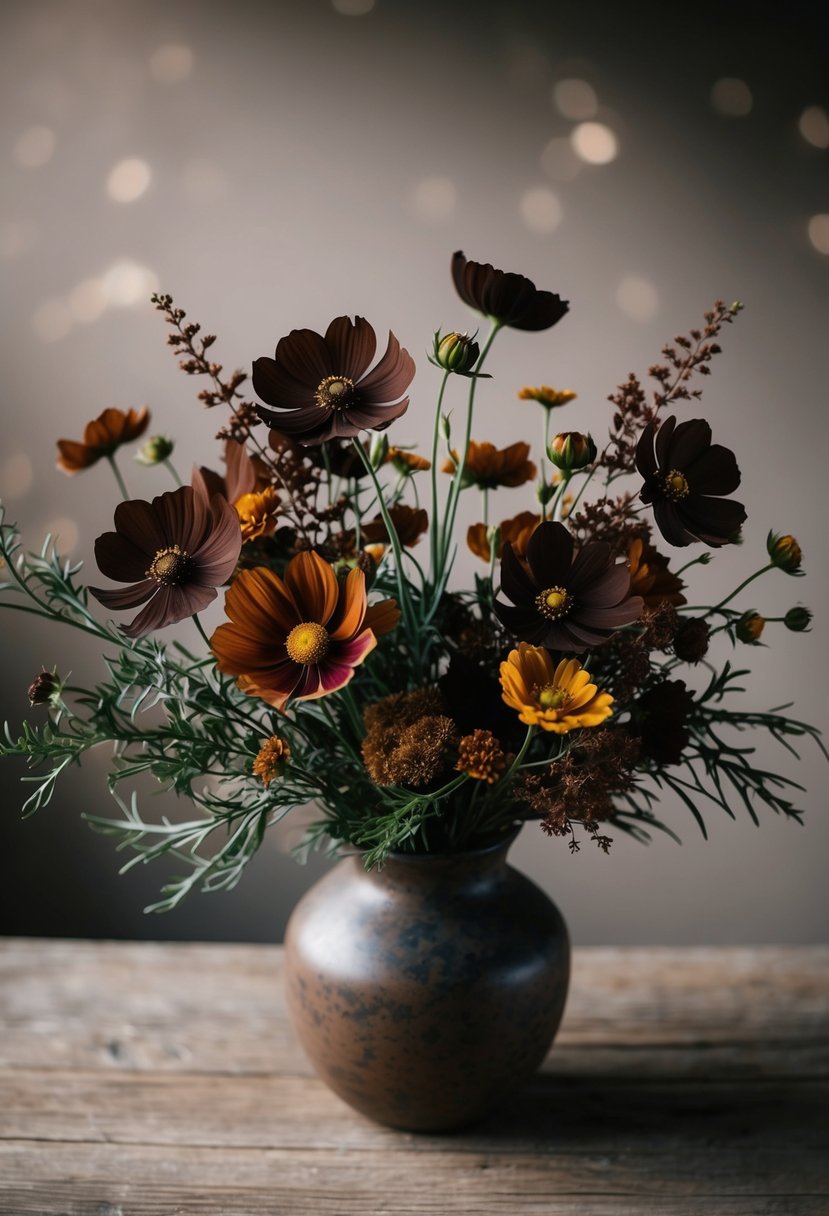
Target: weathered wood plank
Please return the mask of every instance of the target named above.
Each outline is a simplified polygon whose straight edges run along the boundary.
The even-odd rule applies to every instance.
[[[143,1216],[169,1216],[173,1212],[220,1213],[224,1216],[251,1216],[252,1212],[384,1216],[463,1213],[490,1216],[513,1214],[628,1216],[644,1212],[676,1216],[704,1213],[709,1216],[824,1216],[826,1195],[808,1193],[803,1187],[781,1196],[770,1191],[768,1163],[756,1152],[732,1153],[727,1164],[752,1181],[737,1189],[728,1176],[710,1174],[707,1149],[699,1146],[684,1159],[660,1160],[656,1171],[649,1153],[555,1152],[546,1157],[459,1153],[449,1148],[413,1155],[390,1145],[381,1153],[351,1150],[334,1153],[277,1149],[247,1150],[163,1149],[86,1144],[81,1158],[78,1145],[37,1145],[21,1142],[0,1145],[3,1211],[42,1216],[128,1216],[139,1209]]]
[[[0,1067],[53,1067],[222,1072],[310,1072],[286,1016],[282,995],[281,950],[269,947],[190,944],[44,942],[16,938],[0,943]],[[556,1073],[645,1068],[650,1072],[688,1072],[718,1066],[739,1074],[825,1072],[829,1055],[829,947],[730,950],[580,950],[575,953],[573,980],[564,1023],[547,1067]]]

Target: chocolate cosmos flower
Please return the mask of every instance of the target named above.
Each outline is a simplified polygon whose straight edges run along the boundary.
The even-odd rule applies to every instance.
[[[501,565],[501,590],[513,603],[494,602],[495,613],[508,630],[523,640],[550,649],[578,654],[607,640],[614,629],[632,622],[640,616],[644,604],[640,596],[629,596],[630,576],[626,563],[617,564],[611,546],[604,542],[588,542],[573,557],[573,540],[566,527],[559,522],[545,521],[536,528],[526,546],[526,565],[519,560],[510,544],[505,545]]]
[[[146,431],[150,418],[149,409],[123,411],[111,406],[102,412],[97,418],[86,425],[82,442],[62,439],[58,441],[59,456],[56,464],[66,473],[73,474],[92,465],[105,456],[110,456],[121,446],[139,437]]]
[[[742,503],[720,497],[733,491],[739,486],[741,478],[734,454],[723,446],[711,443],[711,428],[703,419],[688,420],[677,425],[675,417],[669,417],[657,430],[655,421],[647,424],[638,442],[635,457],[637,469],[646,481],[639,495],[642,501],[653,505],[655,521],[665,539],[672,545],[683,547],[697,540],[716,548],[732,541],[747,517]]]
[[[151,503],[141,500],[122,501],[114,512],[115,532],[104,533],[95,540],[95,557],[100,570],[107,577],[132,585],[118,590],[90,588],[92,595],[107,607],[119,610],[146,604],[145,608],[123,631],[126,636],[136,638],[201,611],[217,596],[216,588],[230,578],[241,552],[241,535],[238,515],[222,496],[215,496],[209,503],[188,485],[153,499]]]
[[[460,297],[468,306],[508,327],[525,330],[539,331],[551,327],[565,315],[570,302],[561,300],[557,294],[537,289],[532,281],[517,273],[504,272],[487,263],[483,264],[468,259],[459,251],[452,256],[451,271],[455,287]]]
[[[260,357],[253,362],[253,385],[260,398],[271,408],[256,407],[263,421],[304,445],[315,445],[330,439],[352,438],[365,429],[383,430],[406,411],[409,401],[404,395],[415,373],[415,363],[391,332],[385,354],[371,371],[366,374],[376,352],[375,329],[363,318],[357,316],[353,322],[346,316],[333,319],[324,337],[309,329],[295,330],[278,342],[274,358]]]

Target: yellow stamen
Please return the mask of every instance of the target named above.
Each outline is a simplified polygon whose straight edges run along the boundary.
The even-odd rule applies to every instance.
[[[315,393],[315,400],[320,407],[327,410],[347,407],[353,400],[355,387],[353,381],[347,377],[331,375],[325,378],[319,385]]]
[[[554,620],[560,619],[568,614],[572,607],[572,597],[565,587],[556,586],[544,590],[535,598],[535,606],[544,617]]]
[[[688,496],[690,489],[686,478],[680,471],[673,469],[664,477],[664,490],[667,497],[671,499],[682,499]]]
[[[285,644],[289,657],[295,662],[305,665],[311,665],[320,662],[328,652],[330,641],[329,635],[323,626],[315,622],[305,622],[294,627],[289,634]]]
[[[189,563],[189,555],[177,545],[157,551],[145,576],[164,586],[172,585],[182,581]]]
[[[561,689],[551,685],[547,685],[536,692],[539,705],[545,709],[560,709],[567,699],[567,693]]]

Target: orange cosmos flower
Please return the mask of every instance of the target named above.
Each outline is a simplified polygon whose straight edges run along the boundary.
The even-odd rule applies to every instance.
[[[428,527],[428,516],[425,509],[411,507],[404,504],[397,504],[389,508],[389,514],[401,544],[410,547],[416,545]],[[389,534],[382,516],[378,516],[362,525],[362,540],[371,543],[384,543],[389,541]]]
[[[399,473],[407,476],[417,471],[423,471],[431,469],[431,463],[428,459],[413,451],[390,446],[387,455],[386,462],[393,464]]]
[[[676,607],[686,603],[686,597],[682,594],[683,582],[679,577],[668,569],[668,561],[651,545],[636,537],[628,546],[628,564],[630,572],[630,588],[632,593],[640,595],[647,607],[654,608],[664,601]]]
[[[73,474],[91,466],[103,457],[112,455],[120,446],[141,436],[147,428],[150,420],[149,410],[145,407],[137,411],[131,408],[127,412],[111,407],[102,412],[97,418],[86,425],[82,442],[63,439],[57,441],[59,454],[56,465],[68,474]]]
[[[561,734],[579,728],[599,725],[611,715],[613,698],[609,693],[599,691],[596,685],[590,682],[590,675],[576,659],[562,659],[556,666],[546,649],[520,642],[517,650],[511,650],[507,661],[501,663],[500,672],[503,700],[519,712],[519,719],[527,725],[540,726],[543,730]]]
[[[225,609],[230,622],[218,627],[210,642],[220,671],[237,677],[238,688],[283,710],[289,699],[304,700],[322,697],[343,687],[376,644],[377,637],[394,629],[400,614],[393,599],[368,607],[364,572],[355,567],[340,584],[331,566],[313,551],[299,553],[287,565],[283,579],[266,567],[240,571],[226,594]]]
[[[504,521],[499,525],[500,539],[495,552],[496,558],[500,558],[505,544],[509,542],[519,557],[523,557],[530,537],[540,522],[540,515],[529,511],[525,511],[512,518]],[[487,538],[487,525],[482,522],[469,526],[467,534],[467,544],[471,552],[486,562],[490,562],[490,547]]]
[[[250,541],[272,535],[277,526],[279,513],[279,496],[273,486],[268,486],[259,493],[254,492],[243,495],[233,504],[240,520],[243,541]]]
[[[573,390],[559,390],[547,385],[542,385],[537,387],[525,387],[520,390],[517,395],[520,400],[534,400],[548,410],[560,407],[575,399],[577,395]]]
[[[499,486],[516,487],[536,478],[536,465],[528,459],[530,449],[527,443],[519,442],[499,450],[490,442],[478,443],[470,440],[461,481],[464,487],[475,485],[483,489],[491,489]],[[442,471],[451,474],[455,472],[458,464],[458,453],[452,450],[451,457],[443,463]]]

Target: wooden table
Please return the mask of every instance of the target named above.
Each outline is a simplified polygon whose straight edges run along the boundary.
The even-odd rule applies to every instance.
[[[0,1213],[75,1216],[167,1216],[184,1213],[404,1216],[425,1213],[667,1216],[825,1216],[829,1211],[829,947],[741,949],[584,949],[576,951],[570,1001],[557,1044],[538,1078],[505,1109],[472,1131],[444,1137],[403,1134],[375,1126],[350,1110],[311,1074],[285,1018],[278,948],[192,944],[161,945],[0,939]]]

